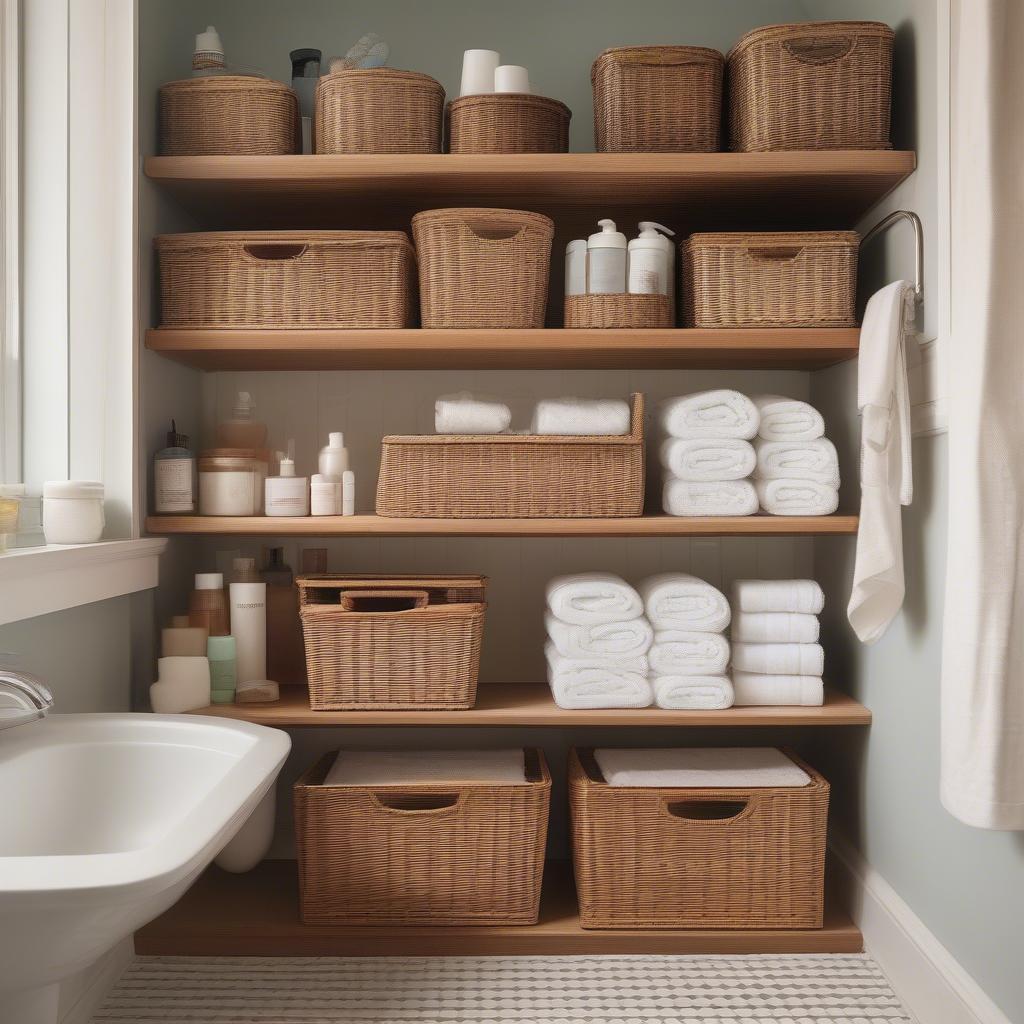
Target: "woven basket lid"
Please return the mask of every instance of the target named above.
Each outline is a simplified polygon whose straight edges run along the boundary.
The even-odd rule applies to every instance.
[[[726,59],[731,60],[750,47],[768,42],[811,36],[823,38],[854,35],[893,39],[894,31],[888,24],[875,21],[833,21],[829,22],[808,22],[762,26],[743,35],[730,50]]]
[[[368,69],[353,68],[330,73],[321,77],[317,84],[316,93],[342,88],[352,88],[361,85],[378,85],[383,84],[407,87],[418,87],[444,95],[444,87],[436,80],[425,73],[383,67]]]
[[[555,99],[534,94],[520,93],[491,93],[489,94],[472,94],[456,98],[450,101],[449,108],[453,110],[477,106],[491,107],[510,106],[524,106],[543,107],[563,113],[567,121],[571,116],[571,110],[564,102]]]
[[[276,92],[285,95],[294,97],[295,93],[290,87],[276,80],[253,76],[229,75],[212,75],[168,82],[161,86],[161,91],[224,92],[263,91],[270,93]]]
[[[395,231],[313,230],[304,231],[292,230],[275,231],[235,231],[172,233],[155,236],[154,244],[159,250],[190,249],[198,247],[252,245],[298,245],[321,244],[377,246],[412,246],[406,232]]]
[[[494,208],[445,208],[423,211],[413,216],[412,223],[414,227],[419,224],[435,222],[460,222],[467,219],[489,218],[531,225],[542,229],[553,235],[554,223],[551,219],[541,214],[523,210]]]
[[[606,49],[593,62],[591,70],[591,79],[608,65],[625,64],[649,64],[669,66],[682,63],[702,63],[711,66],[723,66],[725,58],[721,52],[711,47],[681,46],[631,46]]]
[[[696,233],[689,236],[684,244],[688,246],[745,249],[751,246],[777,245],[781,246],[838,245],[859,246],[860,238],[857,232],[849,231],[840,232],[730,232]]]

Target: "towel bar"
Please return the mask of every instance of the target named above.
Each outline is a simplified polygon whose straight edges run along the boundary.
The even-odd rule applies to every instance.
[[[898,210],[889,214],[865,233],[861,240],[861,246],[866,244],[898,221],[905,220],[911,224],[914,230],[916,246],[914,289],[916,302],[920,304],[923,300],[923,271],[924,251],[923,228],[920,219],[916,213],[906,210]]]

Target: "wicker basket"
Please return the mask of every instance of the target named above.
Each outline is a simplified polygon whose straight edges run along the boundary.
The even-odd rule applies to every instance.
[[[447,117],[448,147],[450,153],[503,154],[526,153],[568,153],[571,111],[564,103],[550,98],[529,94],[495,93],[460,97],[449,104]]]
[[[744,36],[728,54],[730,149],[744,151],[862,149],[890,149],[891,86],[894,33],[888,25],[875,22],[826,22],[771,26],[757,29]]]
[[[701,328],[761,326],[776,327],[854,327],[859,236],[853,232],[781,232],[777,233],[719,233],[691,235],[682,246],[682,288],[685,326]]]
[[[630,434],[615,436],[447,435],[385,436],[376,499],[376,514],[386,517],[487,518],[540,518],[625,517],[642,515],[644,483],[643,396],[633,394]]]
[[[565,296],[564,315],[564,327],[568,329],[659,329],[673,327],[669,296],[658,294],[619,293],[615,294],[586,294]]]
[[[412,326],[415,316],[414,253],[404,232],[337,231],[199,232],[158,236],[155,241],[160,272],[162,326],[213,328],[400,328]]]
[[[542,215],[513,209],[435,209],[414,215],[412,223],[419,267],[422,324],[424,328],[542,328],[545,317],[554,222]]]
[[[467,783],[372,787],[321,785],[337,754],[329,753],[297,781],[293,790],[302,918],[304,924],[529,925],[538,920],[551,781],[541,750],[524,750],[527,782],[520,784]]]
[[[595,148],[599,152],[713,152],[721,149],[722,98],[724,58],[718,50],[687,46],[635,46],[607,50],[598,57],[591,69],[594,103]]]
[[[276,81],[257,77],[216,75],[166,83],[159,91],[159,144],[162,155],[281,155],[301,152],[301,143],[298,101],[294,91]]]
[[[475,703],[485,610],[486,577],[474,576],[447,576],[439,577],[335,575],[306,575],[297,578],[308,675],[310,707],[313,711],[391,709],[467,709]]]
[[[569,758],[569,788],[574,860],[581,924],[585,928],[696,928],[793,929],[823,926],[823,886],[829,783],[810,767],[793,758],[812,778],[805,787],[733,789],[657,789],[607,786],[590,749],[573,750]]]
[[[321,154],[360,153],[441,153],[444,90],[440,83],[424,74],[387,68],[346,70],[321,77],[316,87],[314,132],[316,152]]]

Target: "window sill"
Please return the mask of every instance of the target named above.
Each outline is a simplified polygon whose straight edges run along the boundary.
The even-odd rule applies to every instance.
[[[160,537],[134,540],[101,542],[87,545],[58,545],[12,550],[0,555],[0,625],[156,587],[158,579],[158,560],[168,541]]]

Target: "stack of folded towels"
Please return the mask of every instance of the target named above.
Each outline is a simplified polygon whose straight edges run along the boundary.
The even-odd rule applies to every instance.
[[[674,709],[723,709],[733,705],[733,688],[726,673],[730,656],[729,644],[722,633],[730,623],[730,607],[724,595],[705,581],[685,574],[668,573],[655,576],[641,583],[639,587],[647,617],[654,630],[654,642],[650,649],[649,660],[655,702],[659,707]]]
[[[756,442],[756,487],[759,504],[764,511],[776,515],[826,515],[835,512],[838,506],[839,469],[836,448],[824,435],[824,422],[821,414],[808,403],[777,396],[760,396],[753,399],[759,413],[760,423]]]
[[[566,398],[539,401],[536,407],[530,432],[539,435],[568,436],[611,436],[629,434],[632,407],[627,401],[616,399],[602,399],[594,400]],[[462,435],[509,433],[512,416],[509,406],[499,401],[475,397],[465,392],[440,398],[435,403],[435,431],[439,434]]]
[[[734,583],[732,591],[732,681],[736,705],[791,705],[818,706],[823,703],[823,650],[818,642],[820,629],[818,616],[825,605],[821,586],[813,580],[741,580]]]
[[[545,648],[549,682],[556,704],[567,709],[614,708],[641,708],[651,705],[654,696],[648,678],[649,667],[647,655],[654,637],[651,626],[643,615],[644,606],[638,591],[615,575],[600,573],[579,573],[555,578],[546,586],[547,609],[545,618],[548,640]]]
[[[756,405],[747,397],[733,390],[722,389],[697,393],[669,400],[660,409],[660,425],[666,437],[661,446],[660,459],[666,473],[663,489],[663,509],[671,516],[742,516],[754,514],[758,508],[757,492],[749,479],[755,468],[756,456],[750,440],[758,434],[759,414]]]

